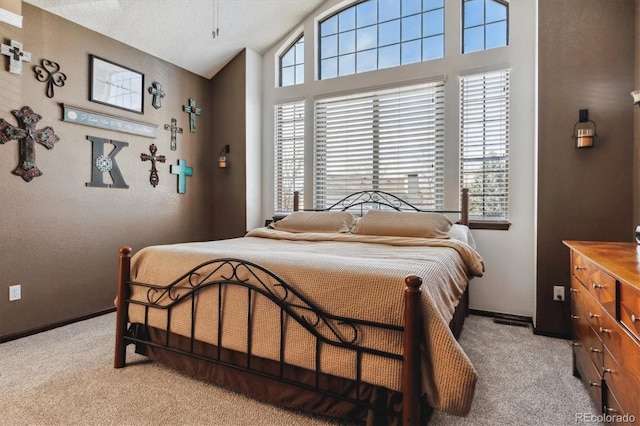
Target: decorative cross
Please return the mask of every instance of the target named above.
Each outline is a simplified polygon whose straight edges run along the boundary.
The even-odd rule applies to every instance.
[[[51,127],[46,127],[40,130],[35,129],[36,125],[43,117],[37,114],[29,106],[25,106],[20,110],[13,110],[12,114],[17,118],[20,123],[21,128],[15,127],[0,117],[0,144],[3,144],[10,140],[18,140],[20,147],[20,163],[12,173],[22,177],[26,182],[30,182],[33,178],[43,175],[36,165],[35,142],[40,143],[48,149],[52,149],[59,138]]]
[[[36,74],[36,79],[41,82],[45,82],[47,85],[46,94],[48,98],[53,98],[54,94],[54,86],[59,87],[63,87],[67,78],[64,73],[60,72],[60,66],[55,62],[46,59],[42,59],[41,66],[34,66],[34,70]]]
[[[174,151],[176,151],[177,147],[176,139],[177,133],[181,134],[183,133],[183,129],[177,126],[177,121],[175,118],[171,118],[171,125],[165,124],[164,127],[165,130],[170,130],[171,132],[171,138],[170,149]]]
[[[10,57],[10,72],[16,74],[22,74],[22,61],[26,62],[30,62],[31,54],[22,50],[23,44],[15,40],[11,40],[10,45],[2,44],[0,47],[1,53],[6,56]]]
[[[193,175],[193,168],[186,166],[186,161],[180,159],[177,166],[172,164],[170,168],[170,173],[173,174],[178,175],[178,193],[183,194],[186,192],[186,177]]]
[[[199,116],[201,113],[201,109],[196,107],[195,104],[195,100],[191,99],[189,99],[189,101],[188,105],[183,106],[183,111],[189,114],[190,118],[190,132],[195,133],[195,124],[196,116]]]
[[[159,82],[155,81],[152,84],[152,86],[148,88],[148,92],[152,95],[153,95],[152,102],[152,106],[156,109],[157,109],[161,108],[161,98],[164,98],[165,94],[166,93],[162,90],[162,86]]]
[[[157,148],[154,144],[150,144],[149,149],[151,155],[145,153],[141,153],[140,157],[142,161],[151,161],[152,167],[150,171],[150,183],[154,188],[159,182],[159,178],[156,166],[156,161],[163,163],[166,161],[165,155],[156,156]]]

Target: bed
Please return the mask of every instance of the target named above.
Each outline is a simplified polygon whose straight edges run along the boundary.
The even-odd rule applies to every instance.
[[[378,191],[356,192],[324,211],[298,211],[265,227],[251,230],[243,238],[146,247],[133,256],[130,247],[121,247],[118,278],[115,368],[126,366],[126,346],[134,343],[136,351],[178,370],[279,405],[370,424],[426,423],[433,409],[461,416],[468,415],[478,375],[456,340],[468,309],[468,281],[474,276],[481,276],[485,268],[468,230],[466,190],[462,195],[461,223],[452,223],[448,211],[424,212],[392,194]]]

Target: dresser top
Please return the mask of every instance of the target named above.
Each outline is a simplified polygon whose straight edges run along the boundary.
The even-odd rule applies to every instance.
[[[617,279],[640,289],[640,245],[630,242],[610,242],[588,241],[562,241],[565,245],[593,261],[599,265],[599,267]]]

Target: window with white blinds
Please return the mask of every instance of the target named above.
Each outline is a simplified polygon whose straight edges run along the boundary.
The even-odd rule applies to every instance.
[[[469,214],[471,220],[509,221],[509,69],[460,77],[460,187],[469,189]]]
[[[417,207],[425,209],[442,209],[444,202],[444,80],[406,87],[373,91],[351,95],[323,99],[315,101],[315,143],[314,208],[326,208],[352,192],[372,189],[391,192]]]
[[[275,199],[274,209],[276,213],[293,212],[293,199],[294,191],[299,191],[301,195],[299,209],[303,208],[302,192],[304,185],[304,100],[295,102],[276,105],[274,109],[275,117],[275,154]]]

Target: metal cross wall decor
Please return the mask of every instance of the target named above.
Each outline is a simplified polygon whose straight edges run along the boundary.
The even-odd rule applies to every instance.
[[[148,87],[148,91],[152,96],[152,106],[156,109],[161,108],[161,98],[165,98],[165,93],[162,89],[162,85],[158,82],[154,81],[149,89]]]
[[[24,181],[29,182],[34,178],[42,175],[36,164],[35,143],[40,143],[48,149],[52,149],[55,143],[59,141],[59,137],[54,133],[54,129],[49,126],[36,131],[36,125],[43,117],[36,113],[29,106],[25,106],[20,110],[13,110],[12,113],[18,120],[20,124],[20,128],[13,126],[0,117],[0,144],[3,144],[10,140],[18,140],[20,148],[20,163],[12,173],[22,177]]]
[[[170,149],[174,151],[176,151],[177,147],[176,136],[183,133],[183,129],[177,126],[177,121],[175,118],[171,118],[171,125],[165,124],[164,127],[165,130],[170,130],[171,132],[171,138]]]
[[[31,54],[22,50],[23,48],[23,44],[15,40],[11,40],[10,45],[1,44],[0,49],[2,54],[10,58],[10,67],[9,72],[16,74],[22,74],[22,61],[29,62],[31,58]]]
[[[183,194],[186,192],[186,177],[193,176],[193,168],[186,165],[186,161],[181,159],[180,159],[177,166],[172,164],[170,168],[170,173],[173,174],[178,175],[178,193]]]
[[[67,77],[64,73],[60,72],[60,67],[58,63],[46,59],[42,59],[41,66],[34,66],[34,70],[36,74],[36,79],[47,84],[46,93],[47,97],[53,98],[54,94],[54,86],[59,87],[64,86]]]
[[[183,111],[189,114],[190,118],[190,132],[195,134],[196,128],[196,116],[199,116],[201,113],[201,109],[195,106],[195,100],[189,99],[188,105],[183,105]]]
[[[141,153],[140,157],[142,161],[151,161],[150,180],[151,185],[155,188],[159,182],[159,178],[158,173],[156,166],[156,161],[163,163],[166,161],[165,155],[160,155],[156,156],[157,148],[154,144],[150,144],[149,149],[151,155],[145,153]]]

